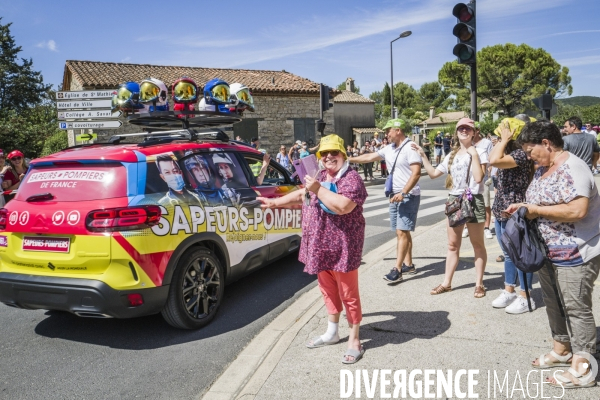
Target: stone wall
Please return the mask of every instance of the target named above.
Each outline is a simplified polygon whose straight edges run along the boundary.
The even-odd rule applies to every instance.
[[[258,124],[259,137],[262,147],[272,154],[277,154],[280,145],[284,144],[289,148],[295,140],[294,123],[294,119],[307,118],[318,120],[320,116],[319,96],[264,95],[255,95],[254,97],[256,112],[252,113],[248,112],[244,113],[244,118],[252,119],[253,118],[259,119]],[[325,135],[336,132],[333,123],[333,111],[331,109],[324,113],[324,119],[327,124],[325,130]],[[319,141],[319,134],[317,131],[315,139]]]

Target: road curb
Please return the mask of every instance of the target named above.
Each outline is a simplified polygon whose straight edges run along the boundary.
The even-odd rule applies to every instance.
[[[321,293],[318,286],[305,293],[280,314],[257,335],[228,367],[204,395],[200,397],[202,400],[253,399],[260,390],[275,368],[299,332],[324,305],[321,300]],[[363,258],[364,266],[360,268],[359,273],[361,275],[366,272],[383,259],[396,248],[396,239],[392,239],[367,254]],[[445,219],[437,223],[414,231],[413,239],[444,223]]]

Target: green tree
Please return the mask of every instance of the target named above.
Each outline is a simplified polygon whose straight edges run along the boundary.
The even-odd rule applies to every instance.
[[[40,156],[46,156],[55,153],[64,149],[68,147],[68,139],[66,131],[59,131],[45,140]]]
[[[495,111],[501,111],[506,115],[514,115],[525,109],[534,107],[531,100],[549,90],[552,95],[556,97],[572,93],[571,79],[568,68],[561,65],[553,59],[551,55],[542,48],[535,49],[525,44],[517,45],[508,43],[503,45],[488,46],[478,52],[477,58],[478,100],[486,104],[488,109]],[[454,61],[445,63],[439,72],[438,77],[439,81],[449,93],[456,96],[457,105],[459,109],[466,110],[470,108],[470,70],[468,66],[459,64]]]
[[[442,112],[448,109],[452,106],[452,99],[447,91],[442,86],[439,82],[427,82],[422,85],[417,92],[417,98],[415,108],[426,113],[429,112],[430,107],[434,107],[437,113]]]
[[[16,46],[14,38],[10,33],[11,22],[5,25],[1,24],[2,19],[0,16],[0,115],[6,115],[9,110],[20,112],[38,104],[43,101],[51,85],[44,85],[41,73],[33,70],[33,63],[31,59],[27,59],[21,58],[20,63],[17,58],[22,49],[20,46]]]
[[[340,91],[346,90],[346,82],[342,82],[337,86],[337,90]],[[353,92],[357,94],[360,94],[360,87],[355,85]]]
[[[558,113],[551,118],[559,127],[563,126],[565,121],[571,117],[576,116],[582,119],[583,123],[590,122],[593,124],[600,124],[600,106],[599,104],[586,107],[568,105],[560,106]]]
[[[21,51],[21,47],[16,45],[13,37],[10,33],[10,23],[5,25],[0,24],[0,142],[5,151],[20,149],[28,158],[35,158],[40,154],[46,140],[58,132],[57,115],[55,100],[55,94],[52,90],[50,85],[44,85],[41,73],[33,70],[33,61],[24,59],[17,61],[17,56]]]
[[[383,88],[382,95],[382,104],[390,104],[391,96],[391,92],[390,85],[386,82]]]
[[[403,82],[399,82],[394,85],[394,107],[398,108],[398,113],[403,114],[404,109],[411,108],[415,105],[417,97],[417,93],[415,89],[411,86]]]

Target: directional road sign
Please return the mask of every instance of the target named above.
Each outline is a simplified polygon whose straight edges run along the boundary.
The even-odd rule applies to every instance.
[[[99,108],[111,108],[111,100],[73,100],[69,101],[57,101],[57,107],[59,110],[76,109]]]
[[[123,114],[122,111],[112,112],[109,110],[90,110],[86,111],[62,111],[58,112],[58,120],[71,119],[102,119],[109,118],[114,119],[118,118]]]
[[[59,129],[67,130],[68,129],[116,129],[122,126],[122,121],[114,121],[83,121],[63,122],[59,122],[58,125]]]
[[[79,141],[83,141],[96,140],[97,138],[97,134],[96,134],[84,133],[86,134],[81,134],[76,136],[76,140]]]
[[[56,93],[56,100],[70,100],[91,99],[110,98],[117,93],[117,89],[109,89],[107,90],[78,91],[60,91]]]

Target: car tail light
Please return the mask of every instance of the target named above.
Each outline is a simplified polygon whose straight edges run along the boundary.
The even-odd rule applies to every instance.
[[[89,231],[100,232],[120,231],[129,230],[136,230],[148,228],[158,224],[161,216],[161,212],[159,206],[149,205],[147,206],[141,206],[121,208],[116,208],[90,211],[86,218],[86,226]]]
[[[127,294],[127,298],[131,307],[135,307],[143,305],[144,301],[142,295],[139,293],[129,293],[131,294]]]
[[[0,230],[5,230],[6,228],[8,212],[8,210],[4,208],[0,209]]]

